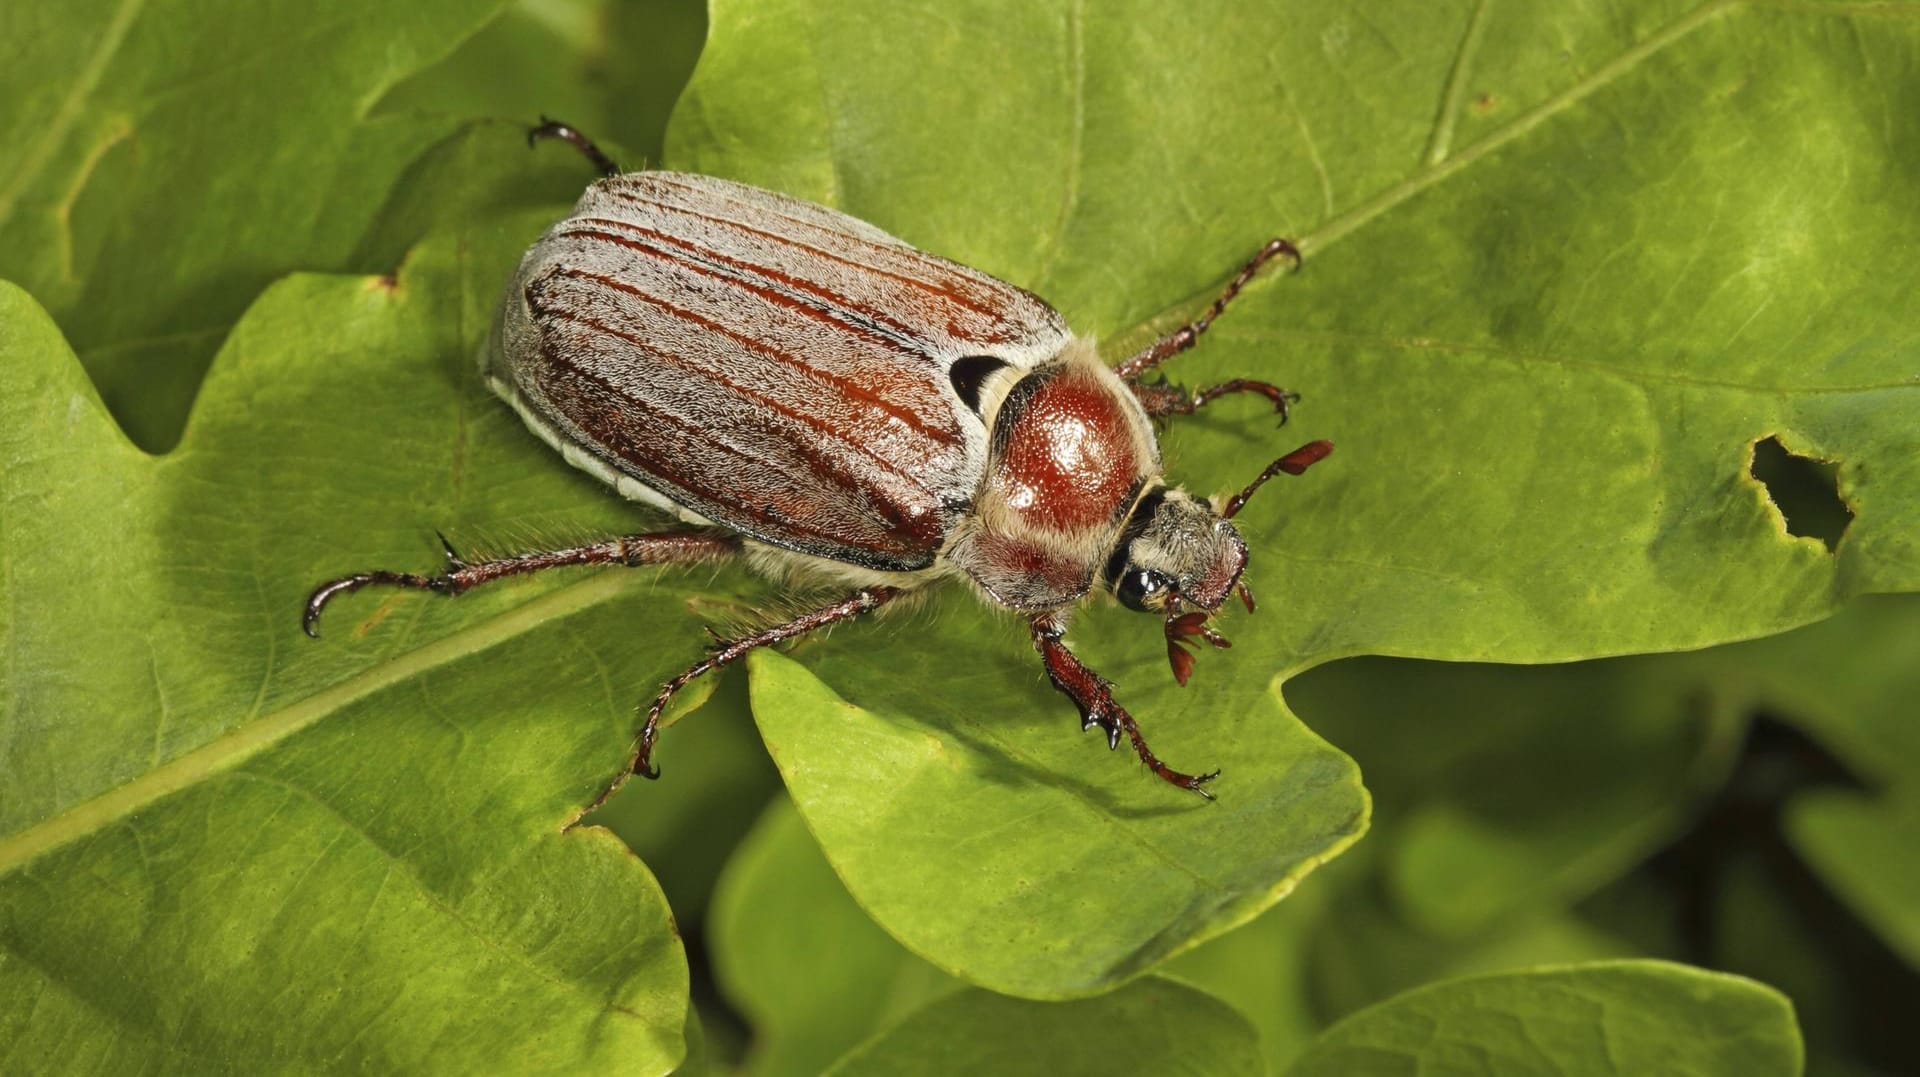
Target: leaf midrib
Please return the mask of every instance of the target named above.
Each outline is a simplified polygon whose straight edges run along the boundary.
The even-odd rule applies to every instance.
[[[504,642],[548,619],[577,613],[619,594],[634,583],[623,574],[609,573],[557,590],[513,610],[371,668],[235,730],[130,781],[0,840],[0,877],[39,857],[105,828],[165,797],[246,761],[340,709],[416,675]],[[1711,0],[1627,50],[1591,74],[1454,155],[1429,166],[1337,216],[1295,241],[1303,258],[1309,258],[1562,113],[1725,11],[1750,5],[1754,0]],[[1145,321],[1137,330],[1165,322],[1193,305],[1184,299]]]
[[[0,877],[11,873],[39,857],[105,829],[165,797],[238,766],[348,706],[416,676],[509,641],[543,623],[576,614],[615,597],[642,582],[631,573],[606,573],[560,588],[502,614],[456,632],[363,671],[278,710],[266,714],[125,783],[0,840]]]

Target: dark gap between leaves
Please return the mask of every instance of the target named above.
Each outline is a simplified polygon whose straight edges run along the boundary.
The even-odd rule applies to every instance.
[[[1758,863],[1773,892],[1781,895],[1798,930],[1817,957],[1843,1003],[1837,1010],[1842,1028],[1814,1029],[1814,1035],[1836,1047],[1885,1073],[1919,1072],[1920,1050],[1909,1031],[1912,1000],[1920,997],[1920,973],[1911,968],[1827,886],[1827,882],[1804,861],[1786,833],[1783,817],[1788,805],[1803,792],[1826,789],[1878,792],[1788,718],[1761,711],[1754,714],[1736,761],[1724,786],[1705,802],[1689,829],[1648,861],[1643,868],[1670,894],[1684,959],[1696,965],[1753,975],[1742,956],[1727,949],[1725,917],[1737,914],[1727,899],[1726,879],[1738,862]]]
[[[1769,436],[1753,444],[1749,473],[1766,488],[1770,501],[1782,517],[1788,533],[1795,536],[1817,538],[1833,553],[1853,518],[1853,513],[1839,493],[1837,464],[1790,453],[1777,436]]]

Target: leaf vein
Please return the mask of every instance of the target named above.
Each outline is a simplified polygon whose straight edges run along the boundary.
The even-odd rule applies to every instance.
[[[313,791],[282,778],[255,772],[246,772],[235,777],[279,788],[322,812],[348,834],[359,838],[388,864],[388,869],[380,885],[383,890],[387,879],[397,874],[407,881],[421,900],[444,916],[482,946],[521,967],[536,978],[587,998],[607,1012],[644,1021],[644,1015],[596,995],[588,986],[566,979],[539,963],[525,950],[507,944],[489,935],[445,897],[431,888],[413,872],[404,856],[387,847],[363,827]],[[370,901],[366,914],[371,917],[374,905]],[[245,862],[250,858],[240,857],[235,862]]]
[[[1446,158],[1451,149],[1452,138],[1465,95],[1467,82],[1479,43],[1483,36],[1492,0],[1479,0],[1470,14],[1439,102],[1438,109],[1423,158],[1428,165],[1438,164]]]
[[[388,688],[511,639],[545,621],[570,616],[618,596],[637,584],[631,574],[609,573],[553,590],[534,600],[367,669],[236,728],[206,744],[40,822],[0,838],[0,877],[54,850],[96,834],[159,801],[222,772],[229,771],[336,712]]]
[[[145,6],[145,0],[123,0],[111,19],[99,36],[97,44],[60,107],[41,129],[39,137],[23,157],[21,165],[12,182],[0,191],[0,226],[9,221],[20,197],[45,168],[78,121],[87,99],[97,90],[108,66],[124,44],[127,34]]]

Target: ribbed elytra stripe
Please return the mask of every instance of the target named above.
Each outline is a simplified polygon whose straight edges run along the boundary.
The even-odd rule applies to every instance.
[[[771,303],[807,313],[813,319],[856,330],[925,362],[938,364],[939,359],[911,329],[892,319],[788,276],[747,263],[712,255],[703,248],[641,226],[595,218],[557,233],[568,238],[600,240],[679,265],[715,279],[735,283]],[[616,235],[587,225],[602,223],[644,234],[649,238],[665,241],[683,249],[679,254],[630,235]],[[742,269],[761,274],[768,279],[757,280]]]
[[[837,477],[848,487],[864,487],[864,478],[833,456],[815,449],[818,442],[830,443],[870,460],[876,467],[926,495],[930,503],[937,503],[938,495],[917,476],[874,452],[865,442],[836,431],[818,417],[793,409],[772,397],[722,376],[718,372],[683,362],[671,354],[652,348],[637,336],[574,313],[544,304],[536,305],[544,316],[563,320],[619,340],[641,350],[664,363],[717,383],[730,393],[804,426],[819,436],[816,442],[791,443],[817,471]],[[897,528],[907,526],[907,521],[890,499],[878,495],[874,506]],[[615,389],[621,399],[639,406],[652,407],[625,390]],[[581,371],[581,365],[568,360],[570,368]]]
[[[720,502],[711,497],[699,498],[696,493],[711,486],[711,482],[699,483],[658,456],[642,454],[624,431],[609,427],[595,428],[581,422],[584,416],[576,412],[566,416],[588,436],[658,480],[663,480],[697,500],[690,507],[708,516],[715,502],[763,522],[761,532],[771,538],[794,533],[809,536],[840,547],[859,540],[859,536],[835,533],[772,511],[771,506],[753,504],[743,497]],[[598,387],[611,399],[616,399],[658,421],[685,431],[728,456],[783,474],[802,488],[808,477],[779,466],[779,461],[761,458],[713,438],[712,432],[626,393],[603,377],[577,364],[543,338],[540,347],[552,369],[563,370]]]
[[[775,268],[733,257],[689,239],[629,222],[602,218],[580,218],[581,222],[594,228],[571,230],[561,234],[572,236],[600,235],[600,228],[613,228],[670,244],[685,251],[698,262],[715,267],[723,266],[762,277],[767,282],[783,286],[785,294],[798,298],[798,293],[810,294],[823,301],[819,309],[831,313],[844,311],[852,315],[851,324],[873,327],[899,345],[938,362],[940,358],[924,341],[922,332],[896,318],[892,312],[878,309],[828,288],[821,283],[796,277]],[[1004,334],[982,339],[982,343],[1003,343],[1010,337]],[[949,323],[944,328],[951,336],[962,337],[959,327]],[[735,274],[736,279],[747,281],[745,275]]]
[[[682,308],[631,284],[603,274],[564,266],[557,266],[548,273],[591,282],[633,297],[674,317],[726,337],[753,352],[784,363],[830,384],[850,398],[868,403],[894,417],[913,430],[942,443],[952,445],[963,444],[964,438],[956,426],[939,427],[931,425],[911,408],[902,405],[844,376],[809,363],[799,357],[695,312]],[[688,264],[655,251],[649,252],[683,266]],[[620,237],[604,237],[618,243]]]
[[[980,303],[958,289],[900,273],[838,254],[822,247],[801,242],[791,237],[753,227],[737,219],[702,213],[691,208],[644,197],[626,190],[610,188],[608,193],[622,201],[692,218],[733,229],[865,272],[881,276],[945,299],[1007,327],[1004,308]],[[933,257],[904,244],[888,245],[849,232],[834,232],[815,222],[806,221],[756,206],[752,210],[758,215],[771,215],[802,228],[831,235],[837,240],[897,256],[916,255],[930,267],[962,280],[967,279]],[[1012,338],[1011,329],[989,342],[997,343]],[[1001,282],[994,282],[1018,294],[1031,295]],[[670,186],[691,191],[686,185],[660,180]],[[716,192],[701,192],[711,196],[727,197]]]

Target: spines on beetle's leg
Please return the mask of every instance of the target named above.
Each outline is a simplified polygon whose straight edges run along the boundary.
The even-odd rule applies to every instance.
[[[700,676],[737,661],[755,649],[793,639],[815,630],[874,611],[904,593],[899,588],[878,586],[863,588],[845,599],[744,637],[730,640],[718,640],[708,656],[665,683],[650,706],[646,720],[636,741],[627,766],[593,802],[582,811],[582,816],[600,807],[634,774],[654,780],[660,774],[650,761],[661,718],[672,699],[680,690]]]
[[[1057,612],[1034,616],[1030,622],[1031,639],[1040,654],[1051,684],[1074,702],[1082,717],[1083,731],[1097,725],[1107,732],[1110,749],[1117,748],[1123,733],[1128,737],[1139,758],[1160,778],[1209,800],[1215,799],[1205,786],[1219,775],[1218,769],[1198,776],[1174,770],[1159,759],[1149,748],[1134,718],[1114,701],[1111,694],[1112,684],[1085,665],[1064,645],[1065,621]]]
[[[1301,263],[1301,254],[1290,240],[1275,237],[1262,247],[1230,281],[1221,294],[1198,319],[1181,327],[1116,366],[1114,371],[1124,380],[1130,382],[1170,358],[1194,346],[1198,339],[1267,262],[1285,255],[1297,268]]]
[[[530,147],[543,138],[557,139],[573,146],[597,168],[603,177],[610,177],[620,174],[621,169],[614,160],[597,147],[595,143],[576,128],[543,115],[539,124],[528,130],[527,139]]]
[[[317,623],[326,606],[338,597],[372,585],[424,590],[451,596],[495,580],[560,567],[583,565],[620,565],[630,567],[651,564],[700,562],[738,555],[743,547],[737,537],[706,531],[681,531],[627,536],[598,543],[473,562],[463,560],[442,535],[440,539],[446,558],[445,571],[435,576],[388,571],[372,571],[345,576],[320,585],[310,595],[303,610],[302,628],[309,637],[318,638]]]

